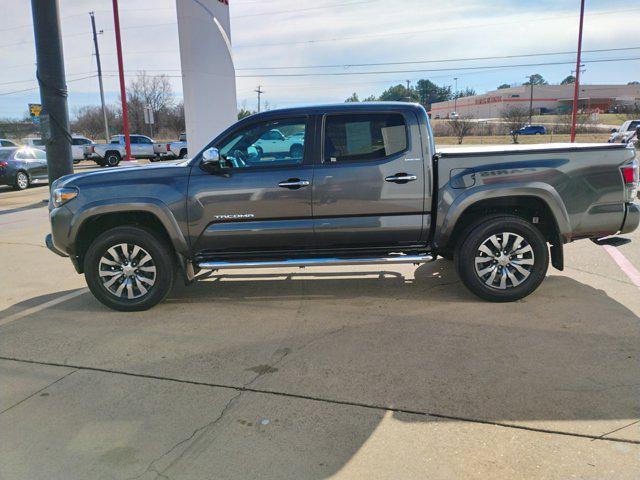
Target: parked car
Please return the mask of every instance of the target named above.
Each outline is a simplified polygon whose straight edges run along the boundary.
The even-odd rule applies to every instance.
[[[8,139],[0,139],[0,147],[19,147],[20,145],[13,141]]]
[[[179,140],[175,142],[171,142],[164,144],[157,144],[153,147],[156,154],[156,160],[181,158],[186,158],[188,154],[187,142],[185,133],[179,134]]]
[[[106,144],[93,144],[91,150],[92,159],[99,165],[113,167],[117,166],[126,155],[125,140],[125,135],[116,135],[111,137],[110,142]],[[130,134],[131,150],[131,157],[141,159],[155,159],[156,155],[155,148],[161,144],[156,143],[155,146],[153,140],[147,136],[135,134]]]
[[[640,118],[635,120],[629,120],[623,123],[619,129],[613,129],[610,137],[608,140],[609,143],[626,143],[635,136],[637,127],[640,127]]]
[[[28,147],[0,147],[0,185],[8,185],[17,190],[26,190],[30,185],[42,183],[48,183],[48,177],[47,160],[45,151]]]
[[[63,177],[53,184],[50,205],[51,234],[44,239],[51,250],[70,259],[98,300],[111,308],[128,311],[147,309],[163,300],[170,290],[178,269],[187,284],[197,279],[199,271],[242,268],[424,263],[442,256],[453,259],[462,282],[477,296],[494,302],[515,301],[532,293],[544,279],[549,264],[563,270],[563,245],[574,240],[631,232],[640,224],[640,209],[634,201],[638,186],[638,168],[633,147],[616,144],[568,144],[467,147],[436,150],[426,110],[417,104],[391,103],[352,103],[268,111],[245,118],[221,133],[189,161],[78,174]],[[256,145],[267,131],[305,131],[302,151],[266,158],[258,154]]]
[[[516,130],[511,132],[511,135],[517,134],[518,135],[543,135],[547,133],[545,126],[541,125],[528,125]]]
[[[46,151],[46,147],[45,142],[41,138],[33,137],[29,137],[22,139],[22,144],[25,146],[32,147],[30,148],[35,148]]]
[[[304,131],[296,132],[287,137],[278,129],[270,129],[262,134],[254,144],[253,146],[256,150],[258,155],[265,158],[277,158],[289,156],[295,158],[302,157],[304,140]]]
[[[92,141],[86,137],[81,135],[73,135],[72,138],[72,147],[71,145],[73,162],[78,163],[85,158],[84,151],[84,147],[89,145],[93,145]]]

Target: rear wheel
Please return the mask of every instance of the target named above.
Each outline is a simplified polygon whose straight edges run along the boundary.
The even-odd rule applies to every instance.
[[[14,186],[14,189],[19,190],[24,190],[28,188],[30,184],[30,181],[27,173],[23,171],[18,171],[16,175]]]
[[[548,269],[549,257],[546,241],[540,231],[527,221],[515,216],[500,215],[492,217],[471,228],[458,245],[455,257],[456,268],[462,281],[474,294],[486,300],[498,302],[508,302],[523,298],[533,292],[543,280]]]
[[[115,167],[119,164],[121,160],[121,155],[117,152],[108,152],[105,157],[105,162],[106,166],[111,167]]]
[[[169,246],[150,231],[137,227],[118,227],[107,231],[97,237],[87,250],[84,261],[84,272],[87,283],[94,296],[103,304],[113,309],[123,311],[136,311],[147,310],[163,300],[172,288],[175,275],[175,264]]]

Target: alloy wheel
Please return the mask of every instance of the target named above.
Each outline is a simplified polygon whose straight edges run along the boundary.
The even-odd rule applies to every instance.
[[[156,265],[150,254],[140,246],[128,243],[120,243],[107,249],[99,260],[98,273],[104,288],[110,293],[118,298],[135,299],[146,295],[156,282]]]
[[[29,180],[27,175],[23,172],[18,172],[16,179],[16,182],[19,188],[19,189],[23,190],[27,188],[29,184]]]
[[[536,260],[532,246],[520,235],[510,232],[504,232],[492,235],[481,243],[475,255],[475,270],[480,280],[490,287],[503,290],[519,286],[528,279],[532,272]]]

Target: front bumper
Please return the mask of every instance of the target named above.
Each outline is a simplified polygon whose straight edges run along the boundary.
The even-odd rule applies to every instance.
[[[48,249],[54,253],[62,257],[68,257],[68,255],[61,251],[56,248],[53,242],[52,234],[47,234],[45,238],[45,243]]]
[[[640,224],[640,206],[635,203],[629,203],[625,205],[626,209],[625,219],[621,229],[620,233],[624,234],[629,233],[637,229]]]

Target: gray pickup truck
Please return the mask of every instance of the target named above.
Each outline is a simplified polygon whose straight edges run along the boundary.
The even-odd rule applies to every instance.
[[[436,149],[427,114],[421,106],[407,103],[365,103],[296,108],[266,112],[243,119],[222,133],[190,160],[133,168],[105,170],[63,177],[53,184],[49,209],[52,232],[45,241],[51,250],[70,259],[97,299],[111,308],[128,311],[148,309],[165,298],[178,274],[188,283],[198,279],[202,270],[378,264],[417,264],[434,260],[438,255],[454,260],[460,279],[474,294],[489,301],[513,301],[532,293],[544,279],[550,259],[556,269],[563,269],[563,245],[574,240],[632,232],[640,222],[640,209],[634,201],[638,187],[638,168],[633,147],[619,144],[565,144]],[[281,149],[256,148],[265,132],[275,130],[301,141],[302,149],[292,149],[286,141]]]

